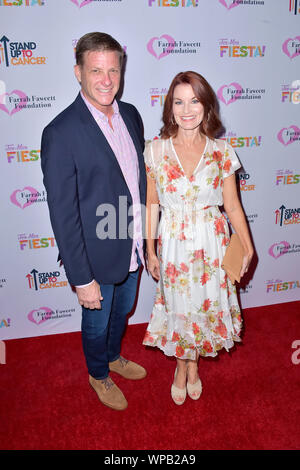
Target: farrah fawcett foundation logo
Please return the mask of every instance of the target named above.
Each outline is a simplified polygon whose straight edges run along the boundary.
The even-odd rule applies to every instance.
[[[244,87],[236,82],[232,82],[232,83],[221,86],[217,92],[217,95],[220,101],[224,103],[225,105],[229,105],[239,100],[249,100],[253,101],[257,100],[261,100],[265,93],[265,88],[259,89],[253,89],[249,87]]]
[[[56,320],[64,318],[71,317],[74,312],[75,314],[75,308],[65,309],[64,310],[58,309],[52,309],[46,306],[42,306],[29,312],[27,315],[28,320],[33,323],[34,323],[39,326],[47,321],[52,320]]]
[[[50,108],[55,100],[56,100],[56,96],[40,96],[34,95],[28,96],[23,90],[15,89],[10,92],[5,92],[0,95],[0,110],[11,116],[25,109]]]
[[[24,209],[30,206],[30,205],[42,202],[47,202],[47,195],[45,190],[43,189],[39,191],[32,187],[27,186],[22,189],[17,189],[12,193],[10,197],[10,201],[19,208]]]
[[[149,53],[159,60],[169,55],[188,54],[198,54],[201,46],[200,42],[196,40],[183,40],[175,39],[168,34],[164,34],[159,37],[154,37],[149,40],[147,44],[147,49]]]
[[[219,0],[219,3],[223,5],[226,9],[230,10],[236,7],[241,5],[246,6],[262,6],[265,4],[264,0]]]

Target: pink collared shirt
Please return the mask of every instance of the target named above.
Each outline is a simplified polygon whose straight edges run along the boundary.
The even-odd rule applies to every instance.
[[[136,251],[138,251],[139,257],[144,266],[143,245],[141,209],[139,187],[139,170],[137,154],[134,144],[120,113],[118,105],[115,99],[112,105],[114,113],[111,118],[112,128],[110,127],[107,116],[90,103],[81,92],[81,96],[92,115],[106,138],[116,157],[132,197],[133,209],[134,229],[132,250],[129,271],[135,271],[138,267]],[[85,286],[76,286],[80,288]]]

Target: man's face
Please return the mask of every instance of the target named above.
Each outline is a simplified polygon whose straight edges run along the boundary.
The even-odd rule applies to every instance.
[[[98,109],[108,116],[112,110],[111,106],[116,95],[119,89],[121,76],[120,57],[119,53],[116,51],[88,51],[84,53],[82,66],[76,65],[74,69],[76,77],[81,84],[82,91],[86,99]]]

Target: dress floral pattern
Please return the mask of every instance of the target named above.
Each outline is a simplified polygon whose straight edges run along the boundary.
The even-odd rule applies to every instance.
[[[221,266],[222,260],[230,238],[227,220],[217,207],[223,205],[222,187],[224,179],[234,173],[241,165],[232,147],[222,140],[218,139],[213,140],[206,137],[206,146],[197,166],[189,179],[185,174],[171,139],[157,139],[146,144],[145,163],[148,176],[155,179],[161,211],[161,215],[158,229],[158,256],[160,263],[160,280],[157,286],[154,305],[149,324],[143,341],[143,345],[159,347],[167,356],[175,356],[182,359],[195,359],[197,350],[201,356],[215,356],[223,347],[228,351],[240,337],[242,320],[235,289]]]

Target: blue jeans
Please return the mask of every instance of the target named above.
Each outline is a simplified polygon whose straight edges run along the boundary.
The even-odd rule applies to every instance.
[[[121,339],[126,326],[127,314],[132,310],[136,295],[138,278],[140,269],[134,272],[130,272],[125,280],[121,284],[104,285],[100,285],[101,292],[103,299],[101,302],[101,309],[95,309],[93,310],[82,307],[82,344],[89,374],[96,379],[103,379],[109,376],[109,368],[108,363],[113,361],[119,358],[121,349]]]

